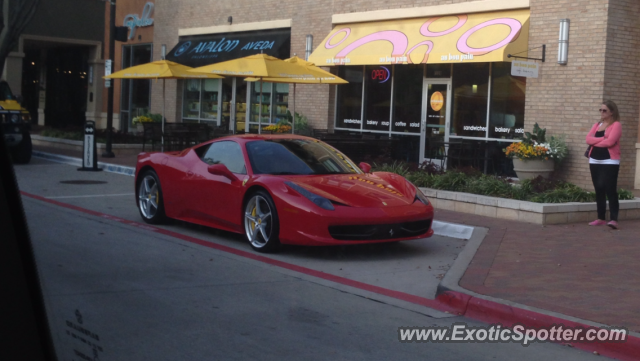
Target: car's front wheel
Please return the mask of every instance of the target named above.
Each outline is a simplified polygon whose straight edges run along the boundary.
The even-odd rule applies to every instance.
[[[275,205],[271,197],[266,191],[260,190],[250,196],[244,207],[245,211],[244,216],[245,234],[253,249],[259,252],[272,252],[279,248],[280,244],[278,237],[279,233],[279,220]]]
[[[138,184],[138,208],[143,219],[146,223],[155,224],[163,222],[166,218],[163,202],[163,195],[159,179],[157,175],[154,171],[148,171],[143,174],[139,183]]]

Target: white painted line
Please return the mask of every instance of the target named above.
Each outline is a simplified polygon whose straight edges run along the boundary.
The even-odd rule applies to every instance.
[[[432,228],[434,230],[434,234],[454,238],[470,240],[474,227],[458,224],[437,221],[433,221]]]
[[[67,196],[62,196],[46,197],[44,198],[50,199],[54,199],[75,198],[81,198],[102,197],[123,196],[131,196],[136,194],[134,193],[126,193],[124,194],[112,194],[92,195],[87,195]]]

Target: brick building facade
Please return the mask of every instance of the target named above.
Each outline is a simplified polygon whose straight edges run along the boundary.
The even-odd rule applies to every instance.
[[[524,118],[524,128],[529,131],[536,122],[551,135],[566,134],[571,156],[561,165],[560,174],[567,180],[586,188],[592,188],[587,160],[582,155],[586,147],[584,138],[591,126],[599,119],[598,108],[602,99],[612,99],[619,105],[623,129],[621,144],[622,156],[619,186],[628,189],[640,188],[640,176],[636,176],[636,144],[640,144],[638,132],[638,91],[640,75],[637,64],[640,50],[636,45],[640,34],[640,3],[632,0],[496,0],[473,1],[453,0],[398,0],[394,1],[358,0],[339,2],[290,0],[286,1],[265,0],[258,2],[247,0],[224,1],[184,0],[156,0],[153,45],[153,59],[161,59],[161,45],[166,43],[168,50],[179,42],[182,34],[193,32],[206,35],[208,28],[218,34],[260,29],[260,25],[275,20],[290,24],[291,42],[290,54],[304,57],[306,36],[313,35],[315,49],[334,28],[336,15],[361,21],[371,21],[381,14],[432,14],[466,14],[470,8],[475,12],[503,11],[512,8],[529,10],[528,48],[536,48],[543,44],[547,45],[546,62],[539,64],[539,78],[527,78]],[[307,116],[314,128],[334,128],[336,86],[320,85],[297,85],[295,110]],[[166,112],[168,121],[181,121],[183,81],[166,81]],[[559,19],[570,19],[568,65],[557,64]],[[160,82],[152,82],[151,108],[156,111],[162,108],[162,86]],[[529,51],[529,57],[540,57],[538,49]],[[331,67],[332,72],[337,72],[337,67]]]

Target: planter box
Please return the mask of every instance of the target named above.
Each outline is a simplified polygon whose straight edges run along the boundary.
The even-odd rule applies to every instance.
[[[491,217],[545,225],[550,224],[561,224],[579,222],[589,222],[597,219],[597,207],[595,202],[583,203],[579,202],[565,203],[538,203],[463,193],[424,188],[419,188],[433,204],[434,208]],[[633,200],[620,200],[619,220],[640,219],[640,197]]]
[[[540,176],[548,179],[550,175],[554,169],[554,161],[550,159],[551,160],[522,160],[515,158],[513,160],[514,169],[520,181],[527,179],[537,178],[535,177]]]
[[[83,141],[69,140],[50,137],[45,137],[37,135],[31,135],[33,145],[43,146],[69,150],[83,152]],[[116,156],[129,155],[136,155],[142,152],[142,144],[112,144],[112,151]],[[103,143],[97,143],[96,147],[99,155],[106,149],[106,145]]]

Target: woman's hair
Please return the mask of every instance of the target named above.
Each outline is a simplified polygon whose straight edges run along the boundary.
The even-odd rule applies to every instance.
[[[613,101],[609,100],[605,100],[601,103],[604,105],[611,111],[612,117],[614,121],[619,121],[620,119],[619,111],[617,106]]]

